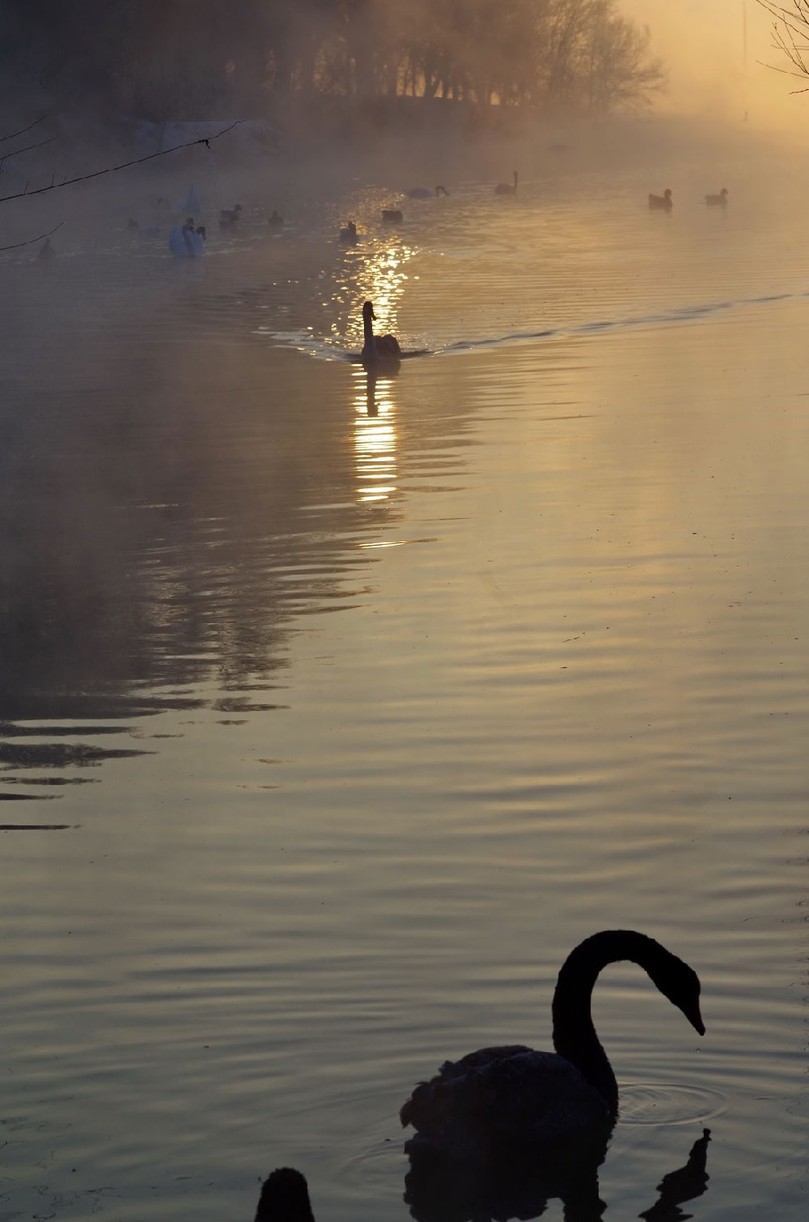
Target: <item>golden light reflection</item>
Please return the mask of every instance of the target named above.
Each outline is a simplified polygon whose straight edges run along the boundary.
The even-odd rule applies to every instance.
[[[396,489],[398,440],[395,423],[395,403],[393,391],[395,374],[376,375],[357,365],[353,370],[355,392],[353,400],[355,411],[354,448],[358,500],[362,503],[371,504],[387,501]]]

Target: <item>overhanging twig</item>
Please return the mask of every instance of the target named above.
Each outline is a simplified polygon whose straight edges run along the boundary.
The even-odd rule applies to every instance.
[[[0,253],[33,244],[47,238],[61,228],[65,221],[60,221],[54,228],[33,238],[11,245],[0,246]]]

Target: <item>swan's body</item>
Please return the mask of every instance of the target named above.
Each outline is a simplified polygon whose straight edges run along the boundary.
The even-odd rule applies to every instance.
[[[172,254],[181,258],[193,258],[202,256],[204,252],[205,230],[203,226],[194,229],[193,218],[189,217],[182,227],[176,226],[171,229],[169,236],[169,248]]]
[[[346,226],[341,228],[339,232],[339,242],[344,245],[355,246],[358,241],[358,235],[356,225],[353,220],[349,220]]]
[[[662,195],[658,195],[650,193],[648,197],[648,205],[651,210],[671,210],[673,206],[672,191],[667,188]]]
[[[382,209],[382,220],[384,223],[395,224],[401,224],[403,221],[403,214],[401,210],[397,209]]]
[[[644,968],[660,991],[679,1007],[700,1034],[705,1033],[699,1010],[699,981],[695,972],[656,941],[633,931],[607,931],[590,936],[570,953],[559,974],[552,1004],[554,1053],[537,1051],[520,1045],[482,1049],[455,1062],[446,1062],[431,1081],[418,1085],[400,1112],[401,1123],[417,1129],[407,1148],[411,1153],[428,1150],[434,1155],[455,1160],[488,1159],[504,1151],[524,1150],[553,1142],[578,1139],[591,1132],[609,1133],[618,1111],[618,1090],[614,1073],[595,1032],[590,1013],[591,993],[600,970],[609,963],[629,959]]]
[[[306,1179],[300,1171],[285,1167],[274,1170],[263,1183],[254,1222],[314,1222]]]
[[[284,227],[284,218],[275,209],[272,214],[268,219],[268,226],[275,231],[281,231]]]
[[[518,179],[518,173],[515,169],[513,172],[513,183],[498,183],[494,190],[495,194],[500,195],[514,195],[517,193]]]
[[[401,356],[401,350],[398,342],[393,335],[374,336],[373,323],[375,316],[372,303],[366,300],[363,306],[364,343],[360,358],[364,364],[376,364],[382,362],[398,362]]]
[[[220,212],[219,222],[220,226],[227,227],[234,225],[239,219],[243,208],[238,202],[233,209],[222,209]]]
[[[433,190],[425,187],[416,187],[409,190],[406,193],[409,198],[416,199],[427,199],[433,197],[448,196],[449,192],[442,186],[438,185]]]
[[[723,187],[718,194],[707,194],[705,197],[705,203],[709,206],[726,206],[728,198],[728,189]]]

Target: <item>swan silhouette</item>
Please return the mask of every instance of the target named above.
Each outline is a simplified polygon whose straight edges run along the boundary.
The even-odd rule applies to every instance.
[[[424,187],[413,187],[405,193],[409,198],[416,199],[427,199],[432,197],[449,196],[449,192],[441,185],[437,185],[434,190]]]
[[[314,1222],[306,1179],[302,1173],[293,1168],[283,1167],[273,1171],[263,1183],[254,1222]]]
[[[518,173],[515,169],[513,172],[513,183],[498,183],[494,189],[495,194],[500,195],[514,195],[517,193],[518,179]]]
[[[536,1051],[523,1046],[483,1048],[455,1062],[445,1062],[436,1077],[417,1086],[399,1113],[403,1126],[412,1125],[416,1132],[404,1148],[411,1154],[427,1149],[437,1156],[463,1160],[485,1160],[505,1151],[526,1150],[551,1140],[580,1139],[589,1132],[609,1131],[618,1113],[618,1087],[613,1071],[595,1032],[590,1011],[591,993],[599,973],[609,963],[628,960],[642,966],[658,989],[681,1011],[700,1035],[705,1034],[699,1007],[700,982],[694,970],[655,940],[636,931],[620,930],[594,933],[571,952],[559,973],[552,1004],[554,1053]]]
[[[376,364],[382,362],[398,362],[402,355],[400,346],[394,335],[374,336],[373,322],[376,318],[371,301],[366,301],[363,305],[364,344],[361,354],[361,359],[364,364]]]
[[[651,210],[671,210],[673,206],[672,193],[667,187],[662,196],[651,193],[648,196],[648,205]]]
[[[222,209],[220,212],[219,222],[221,227],[228,227],[234,225],[239,219],[243,208],[238,202],[233,209]]]
[[[171,229],[169,236],[169,249],[176,257],[185,258],[195,258],[203,255],[206,232],[204,226],[198,226],[195,230],[193,217],[188,217],[182,227],[176,226]]]
[[[357,244],[358,240],[358,235],[356,225],[353,220],[349,220],[346,226],[341,228],[339,232],[339,240],[341,244],[353,246]]]
[[[403,221],[403,214],[401,210],[397,209],[383,209],[381,214],[383,223],[394,224],[401,224]]]
[[[723,187],[718,194],[707,194],[705,197],[705,203],[709,206],[726,206],[728,197],[728,189]]]

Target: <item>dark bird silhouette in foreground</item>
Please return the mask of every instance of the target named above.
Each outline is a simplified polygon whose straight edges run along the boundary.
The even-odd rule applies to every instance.
[[[373,322],[376,318],[371,301],[366,301],[363,306],[364,343],[360,358],[364,364],[375,364],[387,362],[398,362],[402,355],[400,346],[394,335],[375,336],[373,329]]]
[[[314,1222],[306,1179],[302,1173],[293,1168],[283,1167],[273,1171],[263,1183],[254,1222]]]
[[[416,199],[426,199],[434,197],[449,196],[449,192],[442,185],[438,185],[433,189],[422,187],[415,187],[410,189],[406,193],[409,198]]]
[[[664,210],[668,211],[672,209],[673,205],[672,192],[667,188],[662,195],[658,195],[650,193],[648,197],[648,205],[651,210]]]
[[[500,195],[516,195],[518,184],[518,173],[515,169],[513,172],[513,183],[508,183],[502,182],[497,184],[494,190],[495,194]]]
[[[339,232],[339,240],[342,245],[355,246],[359,240],[356,225],[353,220],[349,220],[346,226],[341,228]]]
[[[728,195],[728,189],[723,187],[718,194],[707,194],[705,197],[705,203],[709,206],[718,206],[723,207],[727,205]]]

